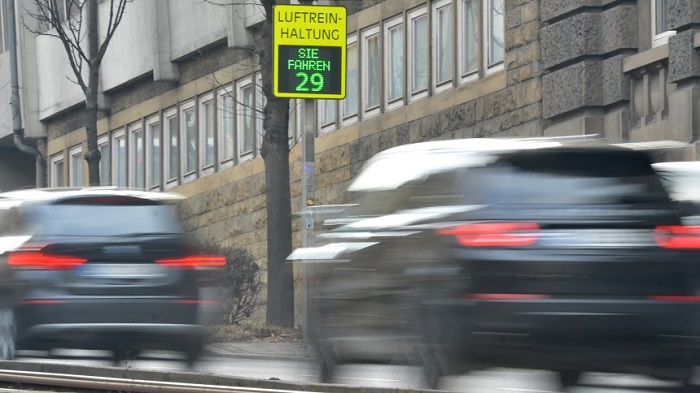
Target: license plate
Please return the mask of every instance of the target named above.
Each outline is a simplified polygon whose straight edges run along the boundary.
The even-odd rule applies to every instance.
[[[164,267],[154,264],[87,264],[79,267],[77,274],[82,277],[99,278],[148,278],[164,276],[166,272]]]
[[[653,233],[647,230],[583,230],[565,231],[554,231],[543,233],[540,239],[539,244],[543,246],[557,248],[605,248],[609,247],[628,248],[635,248],[647,246],[654,244]]]

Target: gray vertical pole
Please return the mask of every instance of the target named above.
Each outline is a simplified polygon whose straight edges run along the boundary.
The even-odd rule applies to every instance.
[[[302,142],[302,156],[303,161],[301,182],[302,182],[301,196],[302,202],[302,247],[312,247],[314,244],[315,233],[313,212],[309,207],[308,201],[315,201],[315,195],[315,122],[314,99],[304,99],[304,126]],[[312,265],[302,262],[302,277],[303,293],[302,298],[303,332],[304,340],[309,338],[310,319],[308,303],[309,303],[309,281],[312,276]]]

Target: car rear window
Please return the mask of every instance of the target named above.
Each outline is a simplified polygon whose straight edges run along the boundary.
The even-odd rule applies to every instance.
[[[116,199],[112,201],[103,200],[98,202],[87,200],[66,201],[56,204],[38,206],[34,213],[34,220],[38,225],[37,231],[42,235],[61,236],[124,236],[132,234],[140,234],[183,233],[176,206],[168,204],[159,204],[152,201],[122,200]]]
[[[492,166],[469,169],[464,188],[469,203],[484,204],[547,204],[551,205],[572,204],[628,204],[669,202],[668,196],[660,180],[653,169],[647,156],[637,152],[595,150],[589,151],[564,150],[546,152],[540,151],[522,153],[502,158]]]

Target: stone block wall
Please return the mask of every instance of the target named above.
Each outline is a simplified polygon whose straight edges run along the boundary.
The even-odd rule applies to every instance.
[[[622,134],[621,123],[606,122],[604,118],[617,111],[629,102],[630,96],[629,81],[623,72],[622,58],[637,51],[639,34],[637,5],[621,0],[543,0],[541,10],[543,25],[541,31],[541,52],[544,75],[542,79],[543,117],[548,120],[548,129],[544,134],[569,135],[596,134],[614,140],[620,139]],[[602,127],[605,123],[614,127]]]

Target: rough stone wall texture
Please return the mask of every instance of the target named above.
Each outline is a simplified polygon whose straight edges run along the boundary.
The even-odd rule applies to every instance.
[[[689,78],[700,77],[700,54],[694,50],[693,44],[694,42],[695,30],[681,31],[670,37],[668,43],[669,47],[668,76],[670,82],[674,83],[681,82]]]
[[[668,0],[668,28],[671,30],[680,30],[686,28],[692,24],[700,24],[700,2],[696,0]]]
[[[541,15],[546,24],[541,31],[541,44],[542,67],[545,74],[542,79],[543,117],[556,123],[561,116],[596,108],[601,108],[629,100],[629,81],[622,70],[622,59],[627,55],[634,53],[638,47],[639,33],[639,19],[637,6],[628,2],[616,0],[542,0]]]

